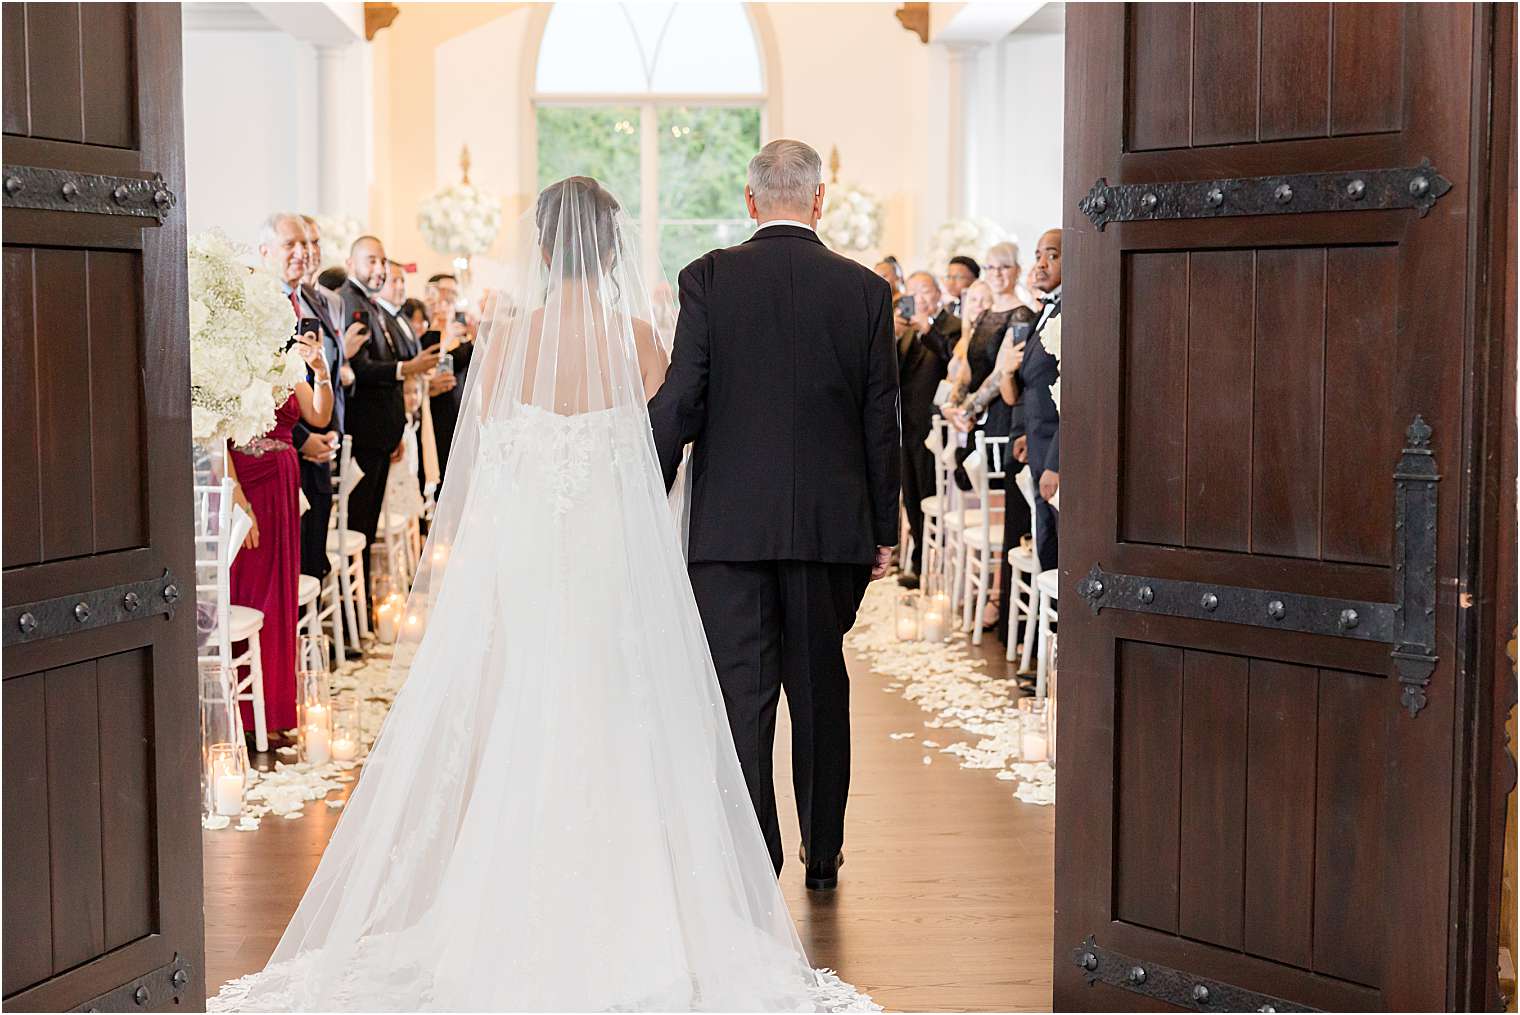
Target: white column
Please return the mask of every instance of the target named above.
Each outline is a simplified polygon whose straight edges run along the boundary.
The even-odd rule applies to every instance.
[[[345,103],[344,47],[320,46],[316,46],[318,66],[316,100],[320,143],[317,150],[318,206],[323,214],[334,215],[342,213],[344,174],[344,133],[342,112],[347,107]]]

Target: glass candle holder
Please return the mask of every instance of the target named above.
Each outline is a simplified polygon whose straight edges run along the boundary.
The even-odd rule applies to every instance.
[[[933,643],[944,642],[950,636],[952,612],[950,598],[944,589],[939,574],[925,576],[924,581],[921,622],[921,636],[923,641]]]
[[[241,813],[248,766],[247,751],[231,684],[225,669],[219,661],[202,661],[198,667],[199,676],[202,749],[202,784],[203,812],[207,815],[235,816]]]
[[[1045,702],[1034,698],[1024,698],[1019,701],[1021,720],[1021,755],[1024,762],[1049,762],[1049,726],[1048,709]]]
[[[915,590],[905,590],[898,593],[894,612],[895,634],[897,640],[901,642],[916,641],[920,638],[920,607],[921,595]]]
[[[332,760],[341,762],[356,761],[362,744],[362,704],[359,695],[355,690],[332,696],[332,738],[331,742]]]
[[[324,636],[307,636],[299,639],[296,678],[299,757],[303,761],[317,766],[332,760],[332,706],[329,686],[331,649],[329,639]]]
[[[1052,766],[1056,765],[1057,719],[1057,685],[1058,657],[1057,634],[1051,633],[1049,637],[1045,697],[1048,717],[1049,737],[1049,761]]]

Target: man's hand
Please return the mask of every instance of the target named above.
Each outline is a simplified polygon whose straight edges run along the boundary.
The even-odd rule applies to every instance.
[[[871,571],[870,579],[874,581],[885,576],[889,567],[893,548],[889,546],[877,546],[875,558]]]
[[[430,397],[440,395],[452,390],[457,386],[457,376],[452,373],[433,373],[428,378],[428,393]]]
[[[402,367],[403,376],[414,376],[425,373],[435,368],[438,364],[442,351],[440,346],[436,345],[422,351],[418,356],[403,362]]]
[[[368,327],[361,322],[355,321],[350,324],[344,334],[343,341],[346,358],[352,358],[364,345],[367,341],[370,333]]]
[[[1059,488],[1059,473],[1053,470],[1047,470],[1040,476],[1039,491],[1042,498],[1048,502],[1055,496]]]
[[[318,464],[331,461],[335,457],[340,438],[336,432],[330,433],[311,433],[303,443],[299,450],[302,457],[306,460]]]
[[[1021,342],[1011,345],[1005,342],[998,355],[996,363],[996,369],[1006,374],[1016,373],[1021,368],[1026,342]]]
[[[338,378],[340,384],[345,388],[352,387],[355,381],[355,375],[351,367],[346,361],[339,369]]]
[[[910,322],[912,328],[920,335],[926,335],[932,326],[932,318],[926,313],[922,312],[914,315]]]
[[[1015,459],[1021,463],[1027,463],[1028,459],[1027,440],[1027,435],[1021,435],[1013,441],[1012,452]]]
[[[447,351],[452,351],[465,341],[470,341],[473,337],[467,325],[450,318],[443,332],[442,343]]]

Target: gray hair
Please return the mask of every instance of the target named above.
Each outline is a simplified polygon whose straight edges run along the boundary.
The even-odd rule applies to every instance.
[[[263,222],[260,229],[259,242],[261,246],[272,246],[279,240],[279,225],[285,221],[294,221],[303,228],[301,230],[304,236],[304,227],[301,216],[288,212],[273,212]]]
[[[766,144],[748,165],[747,181],[757,207],[762,210],[810,208],[822,178],[822,161],[817,151],[803,142],[787,139],[779,139]]]

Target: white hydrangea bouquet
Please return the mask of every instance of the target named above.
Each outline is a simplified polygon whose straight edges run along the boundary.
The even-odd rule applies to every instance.
[[[418,228],[423,238],[434,251],[453,257],[468,257],[489,250],[495,240],[501,224],[502,205],[499,199],[475,186],[466,180],[442,188],[424,202],[418,211]]]
[[[830,183],[825,188],[824,210],[817,227],[818,236],[833,250],[858,252],[875,248],[880,244],[884,215],[881,203],[875,195],[853,184],[843,183]]]
[[[988,248],[996,243],[1012,240],[1012,236],[995,222],[986,218],[968,218],[946,221],[932,235],[929,257],[931,268],[937,276],[943,277],[948,270],[950,259],[956,256],[968,256],[980,262],[985,258]]]
[[[285,400],[304,374],[305,365],[297,353],[284,348],[293,331],[294,317],[290,302],[282,295],[280,280],[264,268],[250,268],[245,261],[246,252],[216,229],[190,238],[188,245],[188,268],[192,438],[200,447],[212,448],[229,439],[237,446],[267,433],[274,426],[276,406]]]

